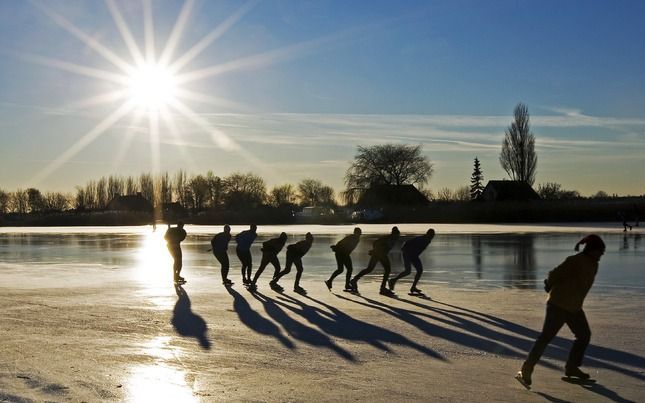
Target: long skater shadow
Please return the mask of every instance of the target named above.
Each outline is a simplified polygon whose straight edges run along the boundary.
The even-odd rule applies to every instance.
[[[294,349],[295,347],[293,343],[286,337],[282,333],[279,327],[269,320],[263,317],[252,309],[249,304],[243,296],[231,287],[226,287],[226,289],[233,298],[233,307],[241,322],[254,331],[258,333],[274,337],[284,346],[290,349]]]
[[[598,383],[586,385],[579,385],[584,389],[604,397],[609,400],[619,403],[635,403],[634,401],[626,399],[621,396],[616,392]]]
[[[303,297],[321,306],[325,307],[328,311],[309,305],[298,299],[285,295],[279,299],[296,305],[296,307],[277,300],[276,303],[306,319],[310,323],[316,326],[325,333],[348,340],[365,342],[383,351],[392,352],[386,343],[411,347],[425,354],[441,360],[446,359],[436,352],[397,333],[387,329],[353,318],[332,306],[307,295]]]
[[[534,393],[544,398],[546,401],[554,403],[571,403],[571,401],[562,399],[555,397],[543,392],[535,391]]]
[[[480,335],[470,334],[434,324],[423,319],[417,312],[390,306],[363,296],[360,297],[365,300],[365,302],[341,296],[336,294],[337,297],[357,304],[381,311],[415,327],[429,336],[438,337],[471,348],[491,353],[515,357],[522,357],[524,353],[499,343],[493,338],[480,337]],[[448,321],[441,318],[429,315],[424,315],[430,319],[451,326],[458,326],[458,322]]]
[[[324,347],[333,351],[341,357],[352,362],[356,361],[355,357],[348,351],[339,346],[335,343],[324,333],[314,328],[305,325],[292,318],[279,306],[279,302],[259,292],[256,292],[252,294],[256,299],[262,303],[267,313],[273,320],[281,325],[289,335],[296,339],[311,345],[316,346]]]
[[[206,323],[202,317],[194,313],[191,308],[191,301],[186,292],[181,285],[176,284],[175,289],[178,299],[173,310],[173,314],[171,322],[177,333],[183,336],[194,337],[198,340],[201,347],[205,349],[210,349],[211,344],[206,334],[208,329]]]
[[[461,323],[460,327],[468,331],[515,347],[523,351],[523,357],[527,354],[540,332],[492,315],[434,300],[433,303],[454,309],[448,309],[429,305],[403,298],[397,298],[398,301],[413,305],[444,316],[457,320]],[[585,365],[612,370],[637,379],[645,380],[645,375],[639,372],[620,367],[619,364],[628,365],[640,368],[645,368],[645,358],[631,353],[591,344],[587,349],[585,355]],[[566,360],[572,341],[557,336],[545,351],[544,356],[560,360]],[[409,313],[424,316],[424,314],[416,311],[404,310]],[[502,329],[514,334],[503,333],[493,328]],[[542,360],[541,365],[549,367],[554,367]],[[487,327],[473,321],[483,322],[492,327]],[[403,308],[391,308],[400,311]]]

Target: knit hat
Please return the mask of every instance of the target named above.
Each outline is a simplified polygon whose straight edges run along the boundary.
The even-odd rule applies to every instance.
[[[586,236],[578,242],[575,246],[575,251],[579,251],[580,244],[585,244],[584,250],[605,250],[605,244],[599,236],[594,234],[591,234]]]

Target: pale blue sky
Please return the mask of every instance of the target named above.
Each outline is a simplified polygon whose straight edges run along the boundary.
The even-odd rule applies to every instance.
[[[183,87],[230,103],[182,101],[196,113],[192,120],[175,110],[172,114],[178,137],[161,120],[159,135],[160,169],[174,172],[181,167],[195,173],[211,170],[222,176],[238,171],[252,171],[263,176],[270,186],[313,176],[341,190],[343,175],[358,146],[391,142],[423,144],[425,153],[435,164],[435,173],[428,186],[432,189],[468,185],[474,156],[481,160],[486,180],[506,177],[497,162],[503,135],[517,101],[529,105],[539,158],[536,183],[555,182],[588,195],[598,190],[622,194],[645,194],[645,16],[645,1],[267,1],[195,1],[192,6],[172,60],[176,60],[209,33],[227,23],[231,26],[182,69],[182,73],[217,65],[227,67],[223,73],[187,83]],[[107,174],[137,175],[153,168],[148,121],[133,119],[134,113],[128,113],[81,148],[73,146],[125,101],[83,106],[78,101],[115,89],[115,84],[68,71],[67,65],[78,65],[118,73],[118,68],[87,44],[95,40],[128,63],[134,62],[106,4],[102,1],[2,1],[0,5],[0,189],[35,186],[45,190],[72,190],[74,186]],[[185,3],[181,1],[151,1],[156,55],[160,54]],[[144,49],[144,3],[137,1],[114,2],[140,48]],[[238,146],[225,148],[213,142],[213,133],[223,133]]]

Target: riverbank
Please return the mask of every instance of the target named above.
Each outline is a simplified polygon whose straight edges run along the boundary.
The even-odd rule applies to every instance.
[[[644,325],[645,296],[629,292],[606,294],[592,290],[585,307],[593,333],[585,367],[599,382],[587,388],[560,381],[561,369],[572,337],[567,328],[547,351],[542,365],[535,370],[533,391],[524,390],[513,378],[542,323],[545,293],[535,290],[502,289],[482,291],[424,285],[432,299],[409,297],[400,283],[399,300],[380,296],[375,281],[361,283],[362,297],[337,291],[330,293],[320,281],[306,280],[303,284],[310,292],[306,297],[291,292],[275,293],[261,279],[258,294],[251,294],[238,284],[227,290],[220,285],[216,273],[195,278],[186,270],[187,283],[181,290],[161,281],[132,280],[116,270],[109,279],[96,283],[82,281],[70,271],[26,277],[0,272],[0,304],[3,308],[0,332],[0,400],[17,401],[308,401],[641,401],[645,395],[645,364]],[[284,281],[285,287],[293,280],[289,276]]]

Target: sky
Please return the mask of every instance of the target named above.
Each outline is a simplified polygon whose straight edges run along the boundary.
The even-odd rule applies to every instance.
[[[396,1],[269,0],[261,1],[0,1],[0,190],[33,187],[43,190],[68,191],[100,176],[183,170],[225,176],[237,171],[258,173],[271,186],[314,178],[342,191],[344,175],[359,147],[385,143],[422,144],[424,154],[435,166],[427,187],[433,190],[469,185],[475,156],[480,159],[485,180],[508,178],[499,163],[500,145],[518,102],[528,105],[538,158],[536,185],[552,181],[588,196],[600,190],[621,195],[645,195],[645,16],[645,1]],[[152,106],[135,90],[154,73],[173,82],[171,97]],[[157,98],[166,97],[165,84],[148,84]],[[163,59],[175,72],[148,69]]]

